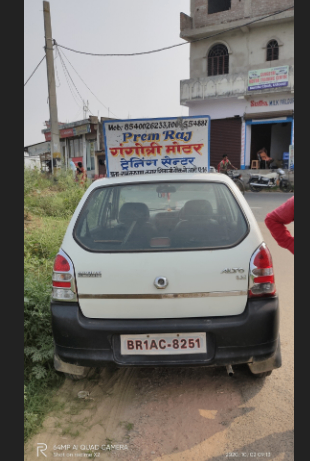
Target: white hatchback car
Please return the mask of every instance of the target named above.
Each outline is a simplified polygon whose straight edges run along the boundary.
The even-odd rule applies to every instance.
[[[85,377],[91,367],[102,367],[112,363],[121,366],[225,366],[229,374],[233,373],[232,365],[247,364],[254,375],[262,377],[270,374],[272,370],[281,366],[279,331],[279,309],[271,256],[248,204],[233,181],[224,174],[168,174],[161,175],[127,176],[97,180],[89,187],[73,215],[54,265],[51,307],[55,352],[54,360],[55,368],[76,379]]]

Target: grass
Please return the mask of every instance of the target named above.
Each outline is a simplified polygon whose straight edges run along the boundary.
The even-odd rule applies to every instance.
[[[57,404],[54,398],[55,393],[64,380],[63,374],[55,372],[53,365],[53,343],[50,310],[51,279],[54,259],[60,247],[70,219],[84,192],[83,188],[73,181],[72,173],[60,172],[56,178],[48,177],[36,170],[24,169],[24,176],[24,339],[24,438],[26,442],[41,426],[47,413],[64,404]]]

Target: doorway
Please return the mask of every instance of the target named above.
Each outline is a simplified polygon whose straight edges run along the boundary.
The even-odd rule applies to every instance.
[[[292,131],[292,121],[282,121],[284,122],[268,123],[253,123],[251,127],[251,138],[250,161],[250,165],[252,164],[252,160],[257,160],[257,152],[264,147],[267,151],[267,155],[274,160],[271,164],[271,168],[276,168],[283,167],[283,154],[289,152],[289,147],[291,143]]]
[[[256,125],[252,125],[251,140],[250,164],[252,164],[252,160],[257,160],[257,153],[260,149],[265,148],[270,157],[271,140],[272,124],[258,124]]]

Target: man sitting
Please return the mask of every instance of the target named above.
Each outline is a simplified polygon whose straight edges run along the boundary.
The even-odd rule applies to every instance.
[[[266,148],[262,148],[261,150],[257,152],[257,156],[259,161],[260,161],[260,169],[263,169],[270,168],[270,165],[274,160],[268,156]]]

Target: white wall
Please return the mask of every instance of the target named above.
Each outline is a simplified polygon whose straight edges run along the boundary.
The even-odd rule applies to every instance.
[[[28,168],[32,169],[36,168],[40,169],[41,167],[40,158],[39,156],[31,157],[24,156],[24,164],[26,168]]]
[[[228,98],[219,100],[217,99],[191,102],[189,109],[189,116],[202,115],[210,115],[211,119],[218,119],[234,117],[236,115],[242,117],[245,111],[246,101],[244,100],[239,100],[236,98]]]
[[[226,45],[230,51],[229,62],[229,74],[247,73],[249,70],[258,69],[262,69],[276,66],[289,65],[294,65],[294,23],[292,19],[291,21],[283,23],[276,23],[266,24],[261,27],[251,28],[248,33],[244,33],[240,29],[228,34],[221,34],[218,38],[216,37],[191,44],[190,59],[190,78],[199,78],[207,76],[207,66],[206,59],[211,47],[218,43],[222,43]],[[279,55],[279,60],[275,61],[266,61],[266,44],[273,39],[277,39],[280,46]]]

